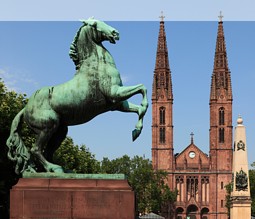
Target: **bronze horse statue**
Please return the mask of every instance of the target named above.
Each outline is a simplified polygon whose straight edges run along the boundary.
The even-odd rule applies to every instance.
[[[76,66],[76,72],[73,78],[65,83],[56,86],[44,87],[38,90],[32,95],[24,108],[17,114],[12,123],[10,135],[7,141],[7,146],[9,147],[8,158],[16,162],[16,173],[19,174],[25,171],[36,172],[36,168],[34,162],[38,163],[48,172],[57,172],[62,173],[63,169],[61,166],[51,163],[53,154],[67,135],[68,126],[76,125],[88,122],[98,115],[108,111],[112,111],[116,110],[124,112],[132,112],[137,113],[139,118],[135,128],[132,133],[133,141],[140,135],[143,127],[143,118],[148,108],[147,91],[144,85],[141,84],[133,86],[123,86],[119,72],[116,67],[113,57],[102,44],[103,41],[108,41],[115,44],[115,40],[119,40],[119,32],[113,28],[101,21],[91,18],[84,20],[71,45],[69,54]],[[20,135],[20,128],[23,120],[36,134],[36,140],[31,149],[26,147],[23,142]],[[140,93],[143,97],[141,105],[136,105],[127,101],[131,97]]]

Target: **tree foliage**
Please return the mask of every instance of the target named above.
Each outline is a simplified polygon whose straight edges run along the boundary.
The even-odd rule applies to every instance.
[[[229,218],[230,217],[230,213],[231,201],[231,193],[233,189],[233,183],[231,182],[225,185],[226,193],[225,199],[226,203],[225,206],[227,208],[227,212]]]
[[[77,173],[122,173],[126,175],[129,183],[135,192],[137,199],[138,212],[143,214],[149,212],[159,213],[166,216],[167,219],[173,208],[177,193],[176,191],[171,191],[166,183],[167,179],[167,174],[163,171],[154,171],[150,160],[137,156],[131,159],[129,156],[125,155],[123,157],[112,160],[104,158],[101,163],[95,159],[95,155],[90,152],[88,148],[84,145],[79,146],[74,144],[73,140],[68,136],[62,143],[60,147],[55,153],[53,158],[54,162],[64,167],[66,170]],[[14,91],[9,91],[2,80],[0,78],[0,144],[1,149],[0,160],[0,172],[1,176],[0,183],[0,212],[1,218],[8,218],[9,191],[19,178],[14,171],[14,165],[7,157],[8,149],[6,145],[6,141],[9,136],[12,121],[19,111],[24,107],[27,102],[26,94],[19,94]],[[22,127],[22,139],[27,147],[31,147],[34,142],[34,133],[24,124]]]
[[[56,163],[62,166],[65,170],[70,171],[76,173],[98,173],[100,168],[100,162],[95,159],[95,155],[90,152],[88,148],[84,145],[79,146],[74,144],[72,138],[68,137],[62,142],[62,143],[58,150],[54,153],[53,159],[54,163]]]
[[[12,121],[16,115],[25,105],[27,101],[26,95],[22,94],[18,94],[14,91],[9,91],[2,80],[0,78],[0,137],[1,135],[0,142],[0,147],[1,151],[0,158],[0,172],[1,176],[0,183],[0,214],[2,218],[8,218],[9,195],[9,191],[13,185],[17,182],[18,178],[14,171],[14,165],[7,157],[8,149],[6,145],[6,141],[10,133],[10,129]],[[27,144],[31,143],[33,138],[28,136],[29,131],[25,125],[23,129],[24,142]]]
[[[111,161],[108,158],[104,158],[101,163],[101,171],[104,173],[112,173],[110,174],[122,173],[126,175],[129,183],[136,195],[137,201],[137,207],[138,213],[144,214],[148,212],[152,212],[163,215],[169,215],[172,213],[173,205],[176,199],[177,193],[176,191],[171,191],[166,183],[167,173],[163,171],[154,171],[152,167],[151,161],[142,157],[136,156],[131,159],[128,155],[124,155],[123,157],[115,159]]]
[[[115,174],[120,174],[120,173],[124,174],[128,177],[130,176],[131,170],[131,160],[129,156],[125,155],[123,157],[111,160],[108,160],[110,159],[104,157],[102,161],[101,162],[101,168],[100,172],[102,173]]]
[[[255,171],[254,166],[255,168],[255,163],[254,161],[252,165],[250,165],[254,168],[249,170],[249,175],[250,189],[252,202],[251,207],[251,212],[252,216],[255,216]]]

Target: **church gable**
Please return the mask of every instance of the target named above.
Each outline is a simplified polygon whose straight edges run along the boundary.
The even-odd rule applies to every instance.
[[[194,144],[192,143],[187,147],[179,154],[176,157],[176,169],[188,169],[192,170],[197,169],[209,169],[209,157],[203,152]]]

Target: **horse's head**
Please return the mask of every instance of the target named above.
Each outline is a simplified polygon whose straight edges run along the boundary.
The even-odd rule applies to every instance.
[[[69,55],[74,62],[78,70],[80,66],[80,62],[84,60],[92,54],[95,50],[95,45],[103,46],[101,44],[101,43],[106,40],[110,41],[110,43],[115,43],[116,40],[119,40],[119,33],[117,30],[103,22],[98,20],[95,20],[94,18],[90,18],[86,20],[82,20],[83,24],[83,25],[78,31],[70,47]]]
[[[107,40],[111,43],[115,43],[116,40],[119,40],[119,32],[115,29],[102,21],[97,20],[93,18],[90,18],[86,20],[82,20],[85,26],[89,26],[94,29],[92,30],[97,33],[94,34],[94,41],[98,42],[99,43],[103,41]]]

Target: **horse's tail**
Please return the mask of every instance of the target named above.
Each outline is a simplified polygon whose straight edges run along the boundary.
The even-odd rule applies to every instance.
[[[15,116],[15,117],[13,121],[12,122],[10,134],[9,138],[7,140],[6,145],[7,145],[9,149],[8,154],[8,158],[13,161],[16,162],[15,172],[18,174],[22,173],[26,168],[27,170],[28,162],[29,158],[30,160],[30,154],[28,150],[23,142],[21,137],[19,133],[20,132],[20,128],[23,120],[24,108]]]

